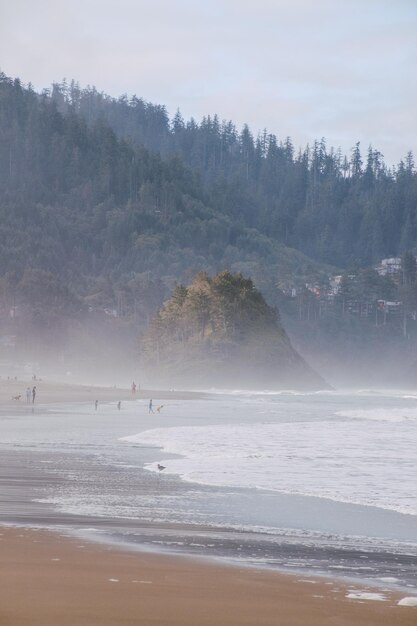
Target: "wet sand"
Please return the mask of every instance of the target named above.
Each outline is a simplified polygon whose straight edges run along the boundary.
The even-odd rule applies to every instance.
[[[398,606],[397,602],[402,596],[397,593],[385,592],[386,601],[348,599],[346,595],[353,589],[363,591],[364,587],[326,580],[299,577],[252,569],[223,566],[180,557],[126,552],[111,547],[88,544],[77,539],[63,537],[49,532],[3,527],[0,531],[0,626],[57,626],[115,626],[133,624],[160,626],[203,626],[207,625],[238,626],[416,626],[417,608]]]
[[[103,544],[91,544],[79,538],[69,538],[44,530],[29,530],[29,526],[61,524],[63,520],[43,503],[30,504],[38,493],[43,493],[45,477],[31,466],[31,454],[8,451],[2,457],[0,512],[4,522],[20,520],[26,528],[0,528],[0,626],[87,626],[150,625],[293,626],[414,626],[417,622],[417,607],[403,607],[396,604],[405,594],[384,590],[385,601],[347,599],[348,590],[377,592],[357,582],[350,584],[336,580],[315,579],[308,575],[298,577],[270,571],[221,565],[204,560],[129,550]],[[95,401],[108,402],[153,397],[155,402],[159,399],[202,397],[197,393],[143,391],[134,396],[129,389],[104,388],[73,385],[60,385],[36,380],[38,394],[36,400],[41,404]],[[0,407],[7,413],[12,407],[17,411],[25,408],[25,399],[16,402],[10,398],[31,384],[23,381],[0,381]],[[54,475],[47,480],[62,480]],[[85,524],[91,525],[93,520],[87,518]]]

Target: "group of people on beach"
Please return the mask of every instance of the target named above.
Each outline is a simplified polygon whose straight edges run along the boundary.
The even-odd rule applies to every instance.
[[[133,381],[131,385],[131,391],[134,396],[136,394],[136,390],[140,391],[140,385],[137,386],[135,382]],[[149,414],[154,414],[153,405],[153,401],[154,400],[150,399],[148,407],[148,410]],[[160,405],[156,407],[156,410],[159,414],[164,405]]]
[[[27,387],[26,390],[26,403],[28,404],[32,403],[33,404],[35,403],[36,393],[36,386],[33,386],[33,388]],[[151,398],[148,406],[149,414],[154,414],[153,405],[153,401]],[[136,385],[133,381],[131,388],[133,394],[137,393],[136,392]],[[157,413],[160,413],[164,405],[160,405],[156,407]],[[96,398],[94,405],[97,412],[99,402]],[[117,408],[120,412],[121,408],[121,401],[118,401]]]

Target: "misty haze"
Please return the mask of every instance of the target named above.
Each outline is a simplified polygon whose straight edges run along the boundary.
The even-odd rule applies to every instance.
[[[19,1],[2,9],[0,28],[0,309],[0,625],[69,626],[140,624],[163,626],[325,626],[414,626],[417,619],[417,174],[413,150],[416,139],[414,61],[417,12],[412,3],[336,7],[325,1],[260,3],[166,3],[68,3],[40,0],[36,7]]]

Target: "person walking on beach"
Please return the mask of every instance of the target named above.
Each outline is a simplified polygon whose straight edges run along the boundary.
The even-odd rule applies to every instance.
[[[136,385],[134,381],[133,380],[131,387],[132,394],[135,394],[136,392]]]
[[[149,413],[154,413],[153,408],[153,403],[152,398],[149,402]]]
[[[95,400],[95,409],[97,412],[98,404],[98,400]]]
[[[36,387],[35,385],[32,389],[32,404],[36,403],[35,402],[36,394]]]
[[[118,401],[117,406],[117,407],[120,412],[121,406],[121,401]]]
[[[26,401],[29,405],[30,404],[31,398],[31,391],[30,387],[27,387],[26,390]]]

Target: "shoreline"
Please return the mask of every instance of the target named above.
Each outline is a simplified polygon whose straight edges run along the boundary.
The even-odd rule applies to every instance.
[[[104,535],[111,537],[105,519],[99,521],[100,534],[96,538],[88,533],[95,524],[94,518],[78,516],[80,527],[72,526],[77,516],[65,522],[53,506],[37,500],[36,491],[49,483],[53,486],[67,479],[53,472],[48,475],[48,467],[55,467],[54,457],[63,460],[62,452],[42,451],[44,467],[33,463],[32,453],[10,449],[3,457],[3,471],[1,475],[3,524],[0,528],[0,551],[3,566],[0,570],[0,626],[38,625],[89,626],[96,624],[114,626],[127,623],[161,625],[200,625],[321,626],[337,624],[341,626],[411,626],[415,624],[417,608],[398,606],[397,602],[408,594],[416,596],[415,590],[403,591],[389,587],[389,580],[372,582],[329,574],[317,575],[307,568],[291,571],[275,570],[252,563],[240,563],[224,557],[223,563],[204,548],[188,548],[199,543],[198,533],[191,527],[185,552],[163,550],[176,533],[185,541],[186,525],[179,525],[171,534],[152,519],[133,529],[138,537],[135,543],[102,540]],[[146,412],[140,419],[147,421],[147,400],[153,396],[155,404],[159,399],[201,399],[209,395],[199,392],[143,390],[135,395],[128,389],[82,386],[36,381],[39,393],[36,399],[47,416],[60,415],[53,405],[69,403],[94,403],[95,399],[108,404],[139,399]],[[4,414],[28,413],[29,405],[8,399],[12,389],[26,385],[26,381],[0,381],[0,404]],[[148,492],[153,492],[158,475],[135,474],[137,492],[146,498]],[[157,484],[161,496],[172,495],[172,483]],[[87,476],[96,468],[88,455],[82,458]],[[64,467],[74,470],[72,453],[63,453],[68,462]],[[232,550],[240,550],[239,543],[228,537]],[[119,490],[118,469],[113,468],[112,475]],[[202,541],[213,547],[216,538],[211,536]],[[224,537],[220,537],[220,550],[226,550]],[[91,415],[101,420],[106,414],[100,417],[91,406]],[[347,598],[348,593],[360,593],[357,598]],[[28,424],[33,420],[30,416],[21,423]],[[248,555],[255,548],[248,545]]]
[[[158,400],[185,400],[200,399],[207,396],[207,393],[196,391],[145,389],[138,390],[133,394],[130,388],[90,385],[85,385],[70,383],[54,382],[46,380],[11,380],[0,379],[0,410],[20,410],[38,406],[74,402],[80,403],[89,402],[94,403],[95,399],[100,403],[123,402],[139,400],[154,399],[154,403]],[[26,387],[31,389],[36,385],[36,395],[34,404],[31,396],[29,403],[26,399]]]
[[[405,595],[391,590],[376,592],[374,587],[328,579],[320,579],[307,575],[284,574],[252,568],[198,561],[190,557],[134,552],[106,545],[99,545],[51,531],[1,526],[0,533],[2,564],[0,571],[0,626],[36,625],[85,626],[92,624],[115,626],[131,623],[158,626],[172,625],[273,626],[330,626],[336,623],[340,626],[414,626],[417,608],[397,605]]]

